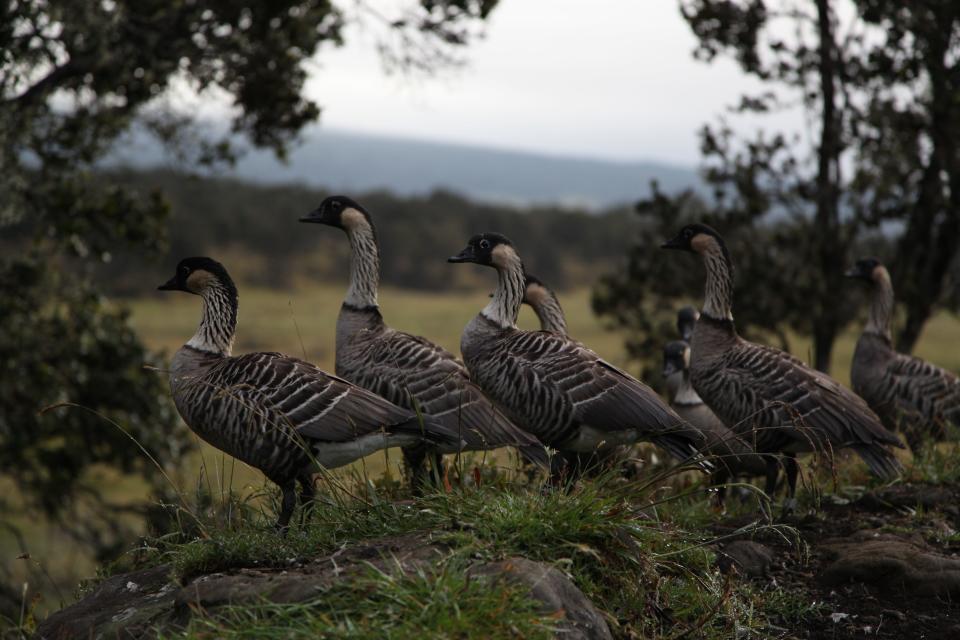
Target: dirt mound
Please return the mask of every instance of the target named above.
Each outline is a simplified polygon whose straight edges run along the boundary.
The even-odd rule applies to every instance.
[[[826,541],[821,545],[827,554],[834,554],[836,559],[823,570],[820,577],[826,585],[833,586],[856,582],[869,585],[889,594],[904,594],[950,598],[960,596],[960,560],[932,552],[924,542],[916,536],[906,537],[874,531],[861,531],[848,539],[836,541]]]
[[[431,540],[424,534],[411,534],[363,542],[318,558],[308,563],[283,569],[241,569],[198,576],[181,586],[170,581],[170,566],[164,565],[107,579],[92,593],[75,604],[52,615],[40,625],[35,637],[53,640],[103,638],[148,638],[183,627],[196,612],[209,613],[224,605],[267,600],[273,602],[302,602],[321,595],[326,587],[375,568],[380,571],[410,573],[428,569],[450,553],[448,548]],[[531,598],[542,603],[541,612],[556,619],[558,637],[586,640],[607,640],[612,637],[604,618],[578,588],[562,573],[546,564],[517,557],[500,562],[477,563],[470,570],[470,575],[483,580],[508,580],[528,587]]]

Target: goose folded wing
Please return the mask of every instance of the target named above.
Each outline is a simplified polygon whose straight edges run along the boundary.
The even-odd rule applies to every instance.
[[[416,406],[421,412],[457,431],[470,449],[506,446],[542,446],[537,438],[514,425],[482,392],[469,378],[466,368],[452,354],[423,338],[400,332],[394,332],[386,339],[379,341],[372,355],[379,364],[376,369],[377,387],[386,398],[397,398],[396,403],[409,407]]]
[[[960,421],[960,379],[954,374],[921,359],[902,354],[898,354],[887,367],[886,373],[897,391],[898,408],[903,411],[944,419],[954,422]]]
[[[754,409],[759,415],[767,415],[770,423],[763,426],[792,428],[796,430],[792,435],[794,439],[807,441],[822,447],[828,442],[833,446],[851,446],[857,444],[873,444],[902,446],[899,440],[882,427],[878,419],[861,398],[825,374],[810,368],[794,357],[772,348],[746,343],[725,365],[748,382],[757,405]]]
[[[529,337],[525,353],[529,363],[534,367],[544,384],[555,388],[571,405],[575,421],[606,431],[619,431],[635,429],[648,438],[674,433],[684,433],[692,430],[650,388],[599,357],[585,346],[561,334],[534,331]],[[696,440],[700,432],[693,431],[691,437]]]
[[[388,432],[395,430],[409,431],[416,428],[416,416],[411,412],[400,408],[378,396],[345,380],[329,374],[306,362],[276,354],[254,354],[260,356],[269,355],[269,362],[262,364],[265,379],[258,389],[259,401],[269,408],[276,420],[294,429],[304,437],[327,442],[346,442],[382,429]]]

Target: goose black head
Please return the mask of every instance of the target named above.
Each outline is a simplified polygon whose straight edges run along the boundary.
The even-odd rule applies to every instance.
[[[725,243],[719,233],[714,229],[707,225],[699,223],[685,225],[675,237],[662,244],[660,248],[667,249],[674,249],[697,253],[702,253],[708,243],[715,242],[722,247]]]
[[[493,232],[477,234],[471,238],[466,246],[458,255],[449,257],[447,261],[451,263],[465,263],[470,262],[487,266],[500,267],[505,267],[512,257],[516,257],[516,252],[510,240],[501,234]]]
[[[689,368],[690,354],[690,347],[685,341],[674,341],[665,345],[663,351],[663,369],[662,373],[665,379],[676,373],[684,371]]]
[[[876,278],[876,272],[878,268],[883,269],[883,265],[879,259],[871,257],[857,260],[853,267],[845,272],[845,277],[863,280],[869,282],[873,282]]]
[[[347,230],[353,229],[359,224],[363,222],[372,227],[372,223],[368,212],[357,202],[347,196],[330,196],[323,200],[319,207],[299,219],[299,222],[323,224]]]
[[[695,324],[699,318],[699,313],[693,306],[685,306],[678,311],[677,318],[677,329],[682,340],[687,341],[691,339]]]
[[[198,295],[211,285],[218,284],[230,291],[236,292],[235,286],[231,278],[222,264],[208,257],[190,257],[180,261],[173,277],[158,287],[158,290],[169,291],[182,291]]]

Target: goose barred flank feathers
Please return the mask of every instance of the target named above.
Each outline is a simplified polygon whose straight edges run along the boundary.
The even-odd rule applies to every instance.
[[[453,355],[427,339],[390,328],[384,321],[377,302],[380,273],[379,247],[374,224],[370,215],[361,205],[344,196],[333,196],[324,200],[318,209],[303,217],[300,221],[319,223],[342,229],[351,243],[350,284],[337,321],[336,338],[336,371],[338,375],[403,407],[420,412],[456,431],[464,442],[463,450],[484,450],[509,446],[519,448],[526,458],[544,467],[549,464],[545,449],[537,438],[514,425],[483,393],[470,379],[467,369]],[[422,463],[425,452],[419,446],[404,451],[416,479],[423,472]],[[439,451],[449,453],[458,449],[447,447]]]
[[[815,450],[821,452],[846,447],[853,448],[879,477],[890,478],[901,467],[888,447],[903,447],[900,441],[883,428],[879,420],[862,399],[826,375],[808,367],[797,359],[781,351],[745,341],[736,334],[731,307],[733,281],[729,255],[720,235],[707,225],[696,224],[684,227],[676,237],[664,244],[664,248],[680,249],[700,254],[707,269],[705,305],[692,333],[691,381],[695,390],[725,424],[750,443],[758,453],[792,453]]]
[[[450,257],[449,262],[471,262],[494,267],[498,274],[498,285],[489,303],[465,328],[461,341],[461,350],[472,378],[520,424],[550,446],[573,452],[590,452],[600,447],[627,444],[641,439],[652,441],[682,460],[688,459],[703,445],[703,436],[686,424],[645,385],[602,359],[582,344],[562,334],[543,331],[522,331],[515,326],[526,286],[523,264],[509,240],[500,234],[488,233],[475,236],[458,256]]]
[[[893,432],[900,427],[915,452],[927,437],[940,441],[946,437],[948,425],[960,425],[960,377],[921,359],[897,352],[893,346],[890,330],[894,308],[894,293],[889,273],[880,261],[874,258],[860,259],[846,275],[869,282],[872,287],[872,298],[869,319],[857,343],[851,369],[851,380],[853,388],[880,417],[886,427]]]
[[[295,483],[299,480],[306,495],[312,492],[312,474],[318,466],[336,468],[382,448],[428,442],[453,448],[460,444],[458,432],[432,419],[419,420],[417,415],[338,377],[327,374],[309,363],[271,351],[234,356],[230,354],[237,320],[238,296],[231,278],[220,264],[208,258],[188,258],[179,263],[176,275],[160,289],[179,290],[200,295],[203,301],[202,319],[195,336],[172,357],[170,383],[174,402],[185,423],[206,442],[258,469],[283,490],[283,503],[277,526],[285,529],[295,505]]]

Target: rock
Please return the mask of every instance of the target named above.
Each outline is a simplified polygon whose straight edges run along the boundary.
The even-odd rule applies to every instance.
[[[168,564],[105,579],[92,593],[73,605],[51,615],[38,626],[36,637],[51,640],[65,640],[71,638],[139,638],[149,635],[155,625],[172,620],[175,616],[174,603],[177,586],[170,582],[170,568]]]
[[[905,509],[915,509],[920,506],[926,511],[934,511],[938,510],[956,508],[957,498],[952,488],[945,487],[922,485],[902,484],[882,488],[878,490],[865,493],[856,503],[858,507],[873,511],[885,511]]]
[[[359,572],[366,572],[372,566],[379,570],[388,571],[398,568],[405,573],[411,573],[442,558],[446,551],[445,547],[425,540],[416,534],[378,539],[358,544],[319,558],[293,570],[263,569],[241,569],[201,576],[180,589],[176,595],[176,604],[207,609],[222,605],[267,599],[273,602],[288,603],[308,600],[337,580],[346,579]]]
[[[834,561],[822,571],[821,580],[828,585],[838,585],[851,582],[865,583],[887,593],[909,593],[914,596],[934,596],[946,598],[960,597],[960,559],[945,556],[931,552],[919,537],[904,538],[896,535],[862,530],[845,540],[826,541],[822,548],[834,557]]]
[[[587,597],[560,571],[549,565],[519,557],[512,557],[503,561],[487,563],[475,566],[470,571],[471,576],[508,580],[528,587],[532,598],[542,603],[541,613],[558,618],[557,637],[567,640],[607,640],[613,638],[604,618]]]
[[[766,546],[759,543],[747,540],[739,540],[730,543],[717,552],[717,566],[724,573],[730,573],[735,566],[739,573],[751,577],[758,577],[766,575],[775,557],[774,552]]]

